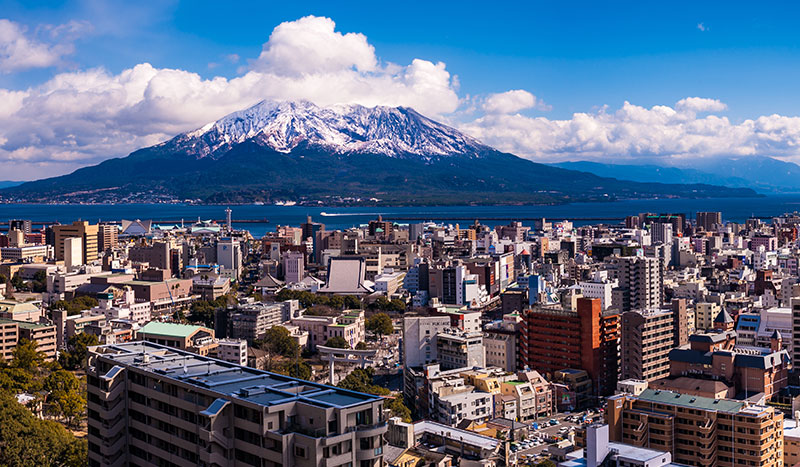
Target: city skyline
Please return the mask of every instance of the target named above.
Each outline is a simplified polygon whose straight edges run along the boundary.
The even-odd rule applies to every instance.
[[[800,125],[791,91],[796,73],[797,38],[790,22],[797,12],[787,7],[750,11],[745,4],[663,7],[622,4],[611,10],[585,3],[568,8],[538,5],[493,12],[475,6],[408,8],[397,11],[375,11],[356,6],[242,4],[225,12],[204,3],[176,3],[158,7],[88,2],[30,5],[3,1],[0,25],[0,168],[22,180],[61,174],[168,139],[264,99],[310,100],[320,104],[353,103],[412,107],[457,128],[490,145],[536,161],[585,160],[677,164],[699,157],[763,155],[796,162]]]

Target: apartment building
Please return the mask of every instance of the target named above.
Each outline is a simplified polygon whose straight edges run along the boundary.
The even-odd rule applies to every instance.
[[[300,316],[291,320],[292,325],[298,326],[303,331],[307,331],[309,335],[308,345],[310,350],[314,350],[319,345],[324,345],[331,337],[341,337],[346,340],[352,349],[359,343],[365,340],[365,323],[364,312],[359,310],[349,310],[344,312],[339,316]]]
[[[229,315],[230,331],[231,337],[238,339],[245,339],[250,341],[264,337],[267,330],[283,322],[283,309],[280,303],[266,303],[257,302],[253,303],[238,305],[234,313]]]
[[[483,342],[483,335],[480,331],[472,332],[465,332],[455,328],[448,328],[436,335],[436,350],[439,361],[443,369],[452,369],[468,367],[485,367],[485,352]]]
[[[435,337],[441,331],[450,327],[450,320],[449,316],[405,316],[403,322],[403,362],[405,367],[418,367],[438,360],[437,354]]]
[[[695,329],[704,331],[712,329],[714,326],[714,321],[721,311],[721,306],[716,303],[700,302],[695,304]]]
[[[376,467],[383,466],[384,435],[387,429],[383,408],[383,398],[319,384],[216,360],[149,342],[135,342],[91,348],[87,377],[88,397],[89,466],[158,465],[184,466],[211,465],[292,466],[341,466]]]
[[[54,225],[51,227],[53,234],[53,243],[56,259],[62,262],[65,258],[65,246],[64,242],[66,238],[77,238],[81,239],[82,252],[83,256],[79,264],[85,264],[98,259],[98,225],[91,225],[86,221],[76,221],[71,224],[65,225]]]
[[[486,365],[490,367],[499,367],[511,372],[516,372],[518,368],[518,337],[521,320],[519,313],[512,313],[504,316],[502,320],[498,320],[488,324],[484,328],[484,344],[486,359]]]
[[[669,352],[676,347],[673,320],[673,310],[659,310],[633,311],[623,313],[622,318],[621,353],[621,378],[651,381],[668,376],[670,371]]]
[[[661,260],[656,258],[637,256],[611,257],[609,266],[610,279],[616,279],[620,285],[613,292],[613,306],[620,311],[627,311],[641,309],[656,309],[662,307],[663,295],[663,266]]]
[[[710,398],[682,394],[670,391],[647,389],[638,396],[623,394],[610,397],[605,414],[610,440],[635,446],[661,450],[672,454],[674,462],[685,465],[730,467],[741,465],[772,467],[783,467],[783,413],[772,407],[749,404],[743,401]]]
[[[53,361],[56,357],[56,328],[52,325],[34,323],[30,322],[18,321],[0,318],[0,354],[5,361],[10,361],[13,357],[13,352],[16,348],[20,339],[26,339],[37,343],[37,350],[43,353],[46,360]]]
[[[495,397],[495,408],[502,404],[501,413],[508,414],[508,401],[513,401],[512,407],[516,407],[516,411],[510,419],[525,422],[548,417],[554,413],[553,396],[550,385],[539,373],[535,372],[520,372],[520,377],[514,380],[506,381],[501,384],[501,397]]]
[[[542,373],[547,377],[552,377],[557,371],[565,369],[582,369],[587,371],[590,376],[595,394],[603,395],[613,393],[617,381],[619,362],[620,316],[614,311],[602,311],[600,299],[578,298],[576,311],[568,311],[559,306],[537,306],[524,312],[521,333],[520,351],[522,358],[522,364]]]

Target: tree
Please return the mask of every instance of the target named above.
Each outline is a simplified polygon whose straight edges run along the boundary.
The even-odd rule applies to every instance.
[[[543,460],[537,464],[536,463],[536,467],[556,467],[556,463],[549,459],[544,459],[546,460]]]
[[[379,336],[392,334],[394,330],[392,319],[385,313],[378,313],[366,319],[366,329],[379,335]]]
[[[325,344],[326,347],[330,347],[344,349],[349,349],[350,347],[349,343],[341,336],[335,336],[328,339]]]
[[[44,361],[44,357],[43,353],[37,350],[37,342],[22,338],[18,341],[17,345],[12,354],[13,357],[11,363],[11,368],[18,368],[33,373],[37,371]]]
[[[46,291],[47,281],[47,274],[45,270],[40,270],[35,273],[33,278],[32,285],[33,292],[41,293]]]
[[[361,300],[357,297],[352,295],[345,295],[344,298],[344,307],[347,309],[362,309],[362,304]]]
[[[26,408],[17,402],[12,395],[0,392],[0,452],[0,465],[51,467],[60,466],[72,467],[87,464],[87,454],[86,441],[78,440],[73,436],[62,426],[56,422],[48,420],[39,420]]]
[[[341,381],[339,382],[338,386],[345,389],[365,393],[377,395],[387,395],[391,392],[386,388],[373,384],[374,369],[370,367],[364,369],[360,368],[356,368]]]
[[[11,283],[15,290],[20,290],[25,288],[25,284],[18,272],[14,274],[12,278]]]
[[[67,349],[59,354],[59,363],[65,368],[69,370],[76,370],[80,368],[84,368],[87,363],[88,347],[99,345],[99,340],[96,335],[88,333],[80,333],[71,337],[67,343]]]
[[[90,309],[98,306],[98,301],[94,297],[86,296],[79,296],[69,300],[61,300],[57,301],[51,305],[52,309],[66,310],[68,315],[72,315],[79,314],[81,311]]]
[[[368,348],[366,342],[361,341],[359,342],[358,342],[355,348],[357,350],[367,350]]]
[[[44,380],[43,385],[43,389],[50,392],[62,391],[66,392],[75,391],[81,391],[81,384],[79,379],[71,372],[62,369],[51,372]]]
[[[255,347],[267,352],[267,357],[266,370],[273,371],[280,371],[281,367],[275,363],[280,358],[299,359],[300,355],[300,349],[296,340],[292,338],[290,333],[284,326],[274,326],[267,330],[264,338],[258,340],[253,343]]]
[[[76,390],[66,391],[58,390],[50,394],[50,398],[54,403],[58,413],[66,419],[69,426],[72,426],[75,420],[84,413],[86,406],[86,401],[82,396],[80,392]]]
[[[305,380],[310,380],[312,375],[311,367],[299,358],[283,363],[282,367],[277,370],[278,373]]]
[[[401,418],[403,422],[409,423],[412,421],[411,416],[411,411],[404,403],[401,396],[398,395],[392,399],[388,399],[386,403],[386,407],[391,410],[393,416]]]

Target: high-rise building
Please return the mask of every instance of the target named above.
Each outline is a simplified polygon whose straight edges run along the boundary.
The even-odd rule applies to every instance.
[[[696,224],[697,228],[701,228],[708,232],[714,231],[716,230],[715,226],[722,225],[721,212],[697,212],[696,217]]]
[[[613,266],[610,270],[613,279],[617,279],[619,283],[619,288],[614,290],[614,307],[621,312],[642,309],[656,309],[661,307],[663,294],[663,267],[660,258],[634,256],[615,257],[610,260]]]
[[[594,394],[603,395],[609,394],[614,391],[618,377],[619,361],[620,315],[615,312],[602,310],[600,299],[578,298],[576,311],[565,310],[560,306],[536,306],[523,313],[520,344],[521,364],[542,373],[547,377],[552,377],[557,371],[567,369],[585,370],[592,380],[592,386]]]
[[[219,465],[297,466],[344,465],[374,467],[383,466],[384,436],[387,430],[383,398],[262,371],[147,342],[134,342],[94,348],[90,355],[87,374],[89,466],[134,465],[208,466]]]
[[[14,230],[19,230],[26,234],[32,233],[32,224],[31,220],[25,220],[15,219],[9,221],[9,231]]]
[[[311,216],[307,216],[307,221],[301,225],[302,237],[302,241],[305,241],[310,238],[312,243],[312,252],[315,262],[319,262],[322,258],[320,240],[318,234],[325,232],[325,225],[321,223],[312,222]]]
[[[720,466],[731,467],[741,465],[779,467],[783,466],[783,414],[775,408],[761,405],[753,405],[745,401],[709,398],[663,390],[646,389],[640,395],[620,394],[609,398],[605,414],[610,440],[639,447],[651,447],[671,453],[675,463],[696,466]]]
[[[78,238],[82,239],[83,256],[81,263],[84,264],[90,263],[98,258],[98,225],[91,225],[86,221],[76,221],[71,224],[63,225],[53,225],[51,228],[53,232],[53,237],[56,259],[61,261],[65,259],[65,249],[64,240],[67,238]]]
[[[233,281],[237,280],[241,274],[243,261],[240,243],[232,238],[221,238],[217,244],[217,263],[223,268],[223,272],[228,271],[228,277]]]
[[[625,312],[622,316],[621,357],[621,378],[651,381],[669,376],[670,372],[669,352],[676,346],[675,340],[673,312],[670,308],[666,310],[641,310]]]
[[[102,223],[98,225],[98,251],[103,252],[112,249],[118,246],[119,228],[113,224]]]

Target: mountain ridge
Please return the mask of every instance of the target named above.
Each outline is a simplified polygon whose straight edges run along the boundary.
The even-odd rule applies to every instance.
[[[467,135],[403,107],[366,107],[355,105],[322,107],[306,102],[263,102],[151,147],[136,150],[126,157],[110,159],[63,176],[30,182],[0,191],[2,201],[45,202],[92,202],[187,201],[213,203],[288,200],[312,204],[555,204],[576,201],[605,201],[623,198],[756,196],[752,190],[725,188],[701,184],[689,185],[628,182],[536,163],[492,148]]]

